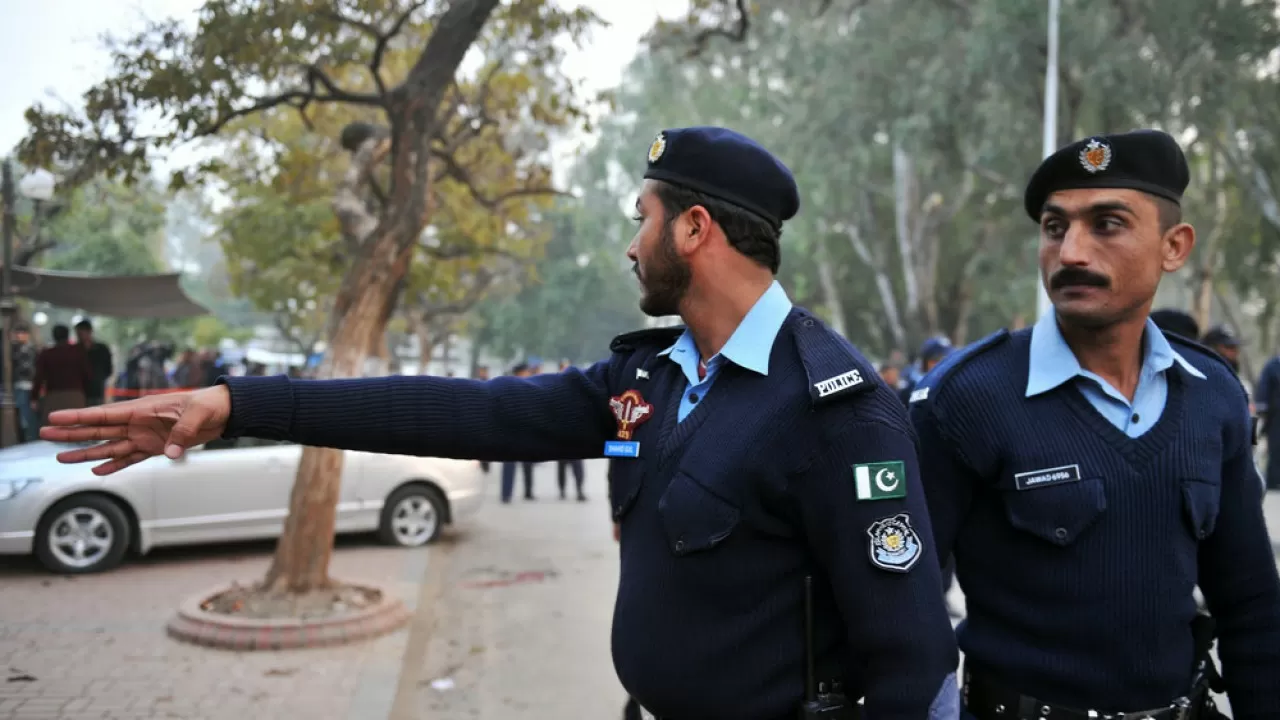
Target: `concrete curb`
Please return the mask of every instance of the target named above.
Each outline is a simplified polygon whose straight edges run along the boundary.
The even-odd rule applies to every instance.
[[[385,588],[376,583],[356,582],[351,584],[379,590],[382,594],[382,602],[357,612],[337,617],[309,620],[285,618],[263,620],[234,617],[204,611],[200,608],[204,601],[217,594],[230,589],[230,585],[221,585],[191,597],[181,603],[177,613],[167,625],[167,634],[178,640],[212,648],[241,651],[258,650],[276,650],[332,646],[355,642],[385,634],[403,626],[411,617],[409,610]]]

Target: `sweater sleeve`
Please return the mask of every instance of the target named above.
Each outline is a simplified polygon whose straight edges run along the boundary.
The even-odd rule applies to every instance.
[[[920,473],[935,539],[938,561],[944,563],[952,553],[959,530],[972,505],[978,476],[962,458],[960,449],[943,430],[932,405],[918,402],[910,407],[910,415],[920,446]]]
[[[503,377],[485,381],[427,376],[407,376],[328,380],[296,380],[285,377],[225,377],[218,380],[229,388],[233,412],[226,432],[227,437],[246,436],[289,441],[305,445],[371,452],[496,461],[536,461],[598,457],[615,424],[609,410],[610,360],[586,368],[525,378]]]
[[[871,720],[886,718],[956,718],[959,702],[955,676],[958,654],[943,594],[939,563],[932,558],[932,533],[921,484],[915,441],[906,427],[858,419],[833,432],[809,469],[791,483],[812,551],[827,575],[859,667],[865,695],[865,716]]]
[[[1213,532],[1202,542],[1199,559],[1199,582],[1208,607],[1217,622],[1224,681],[1235,719],[1244,720],[1280,717],[1280,699],[1275,680],[1280,677],[1280,582],[1260,498],[1260,480],[1252,458],[1248,410],[1240,394],[1238,412],[1227,433],[1227,455],[1221,474],[1220,506]]]

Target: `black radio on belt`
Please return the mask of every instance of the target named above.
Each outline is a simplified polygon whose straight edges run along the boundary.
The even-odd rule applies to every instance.
[[[849,702],[838,682],[824,683],[817,682],[815,676],[814,623],[812,577],[806,575],[805,580],[804,613],[805,667],[805,699],[800,709],[799,716],[800,720],[858,720],[857,704]]]

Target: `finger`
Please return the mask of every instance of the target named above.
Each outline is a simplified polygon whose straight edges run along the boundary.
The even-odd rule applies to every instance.
[[[133,441],[125,439],[85,448],[81,448],[60,453],[56,457],[59,462],[70,464],[126,457],[138,450]]]
[[[39,438],[54,442],[93,442],[123,439],[128,437],[129,429],[128,425],[108,425],[101,426],[54,427],[48,426],[40,428]]]
[[[202,427],[212,416],[212,410],[201,404],[190,402],[184,408],[180,416],[169,433],[164,452],[167,458],[176,460],[182,456],[186,449],[196,444],[196,438]]]
[[[122,458],[114,459],[94,467],[91,471],[98,476],[103,476],[111,474],[136,464],[151,457],[148,453],[139,451]]]
[[[88,408],[55,411],[49,414],[47,424],[57,426],[94,425],[124,425],[128,424],[138,405],[145,402],[145,400],[132,401]]]

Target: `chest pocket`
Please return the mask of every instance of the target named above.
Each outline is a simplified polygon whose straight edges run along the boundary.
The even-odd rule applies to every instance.
[[[1105,490],[1102,478],[1089,478],[1025,490],[1007,489],[1003,491],[1007,517],[1014,527],[1055,545],[1066,547],[1074,542],[1107,510]]]
[[[678,473],[671,481],[659,502],[659,512],[670,550],[678,556],[709,550],[728,538],[741,520],[740,510],[732,504],[709,491],[685,473]]]
[[[1199,540],[1207,539],[1214,531],[1220,508],[1220,484],[1198,479],[1185,479],[1181,482],[1185,517],[1192,535]]]

